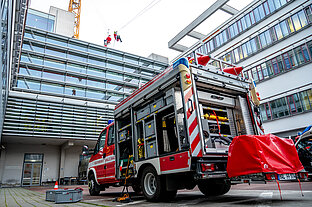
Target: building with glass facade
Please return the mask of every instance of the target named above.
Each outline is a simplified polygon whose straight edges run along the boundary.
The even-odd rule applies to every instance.
[[[2,135],[7,148],[6,164],[12,167],[4,171],[2,181],[4,183],[20,184],[24,186],[37,185],[46,182],[54,182],[60,178],[72,178],[78,176],[79,155],[83,145],[87,144],[92,148],[97,140],[98,135],[106,125],[108,120],[113,118],[113,110],[115,105],[168,66],[166,63],[146,58],[90,43],[55,33],[56,26],[55,22],[60,20],[56,16],[31,9],[28,9],[27,19],[24,34],[19,66],[14,72],[12,78],[12,86],[8,99],[3,131]]]
[[[1,186],[2,177],[5,167],[6,169],[5,163],[6,147],[3,143],[3,139],[2,134],[4,119],[9,91],[10,82],[12,67],[18,64],[19,57],[19,53],[22,43],[22,35],[25,19],[25,15],[27,3],[27,0],[0,0],[0,16],[1,20],[0,33],[1,40],[0,61],[1,72],[0,91],[0,184]]]
[[[264,128],[266,133],[272,133],[283,137],[296,136],[297,132],[304,129],[306,126],[311,125],[312,109],[312,60],[312,31],[311,27],[312,23],[312,2],[305,0],[263,0],[259,1],[254,1],[240,11],[236,13],[228,20],[204,37],[197,43],[180,55],[193,55],[193,52],[204,54],[209,54],[214,57],[232,64],[244,67],[244,76],[248,79],[253,79],[256,83],[261,99],[260,109]],[[221,65],[217,60],[210,63],[220,68],[226,67],[226,65]]]

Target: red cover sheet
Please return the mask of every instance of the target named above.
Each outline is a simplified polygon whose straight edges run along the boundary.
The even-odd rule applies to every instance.
[[[292,140],[288,139],[280,138],[276,136],[271,134],[265,135],[244,135],[235,137],[232,142],[229,148],[229,153],[227,167],[228,176],[232,177],[251,174],[255,173],[268,172],[274,172],[278,174],[292,173],[296,173],[304,169],[300,161],[294,144]]]

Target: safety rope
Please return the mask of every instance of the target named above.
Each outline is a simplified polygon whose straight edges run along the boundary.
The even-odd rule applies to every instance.
[[[222,136],[220,132],[221,130],[218,119],[218,117],[213,109],[213,112],[216,117],[217,124],[218,128],[218,132],[220,137]]]
[[[301,192],[302,198],[304,195],[302,189],[301,183],[299,178],[297,178],[297,179],[299,183],[299,185]]]

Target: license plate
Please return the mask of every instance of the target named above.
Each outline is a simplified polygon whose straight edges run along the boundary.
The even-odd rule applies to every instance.
[[[296,174],[292,173],[293,174],[279,174],[278,177],[279,180],[296,180]]]

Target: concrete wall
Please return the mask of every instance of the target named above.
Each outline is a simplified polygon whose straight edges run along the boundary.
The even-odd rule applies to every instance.
[[[55,15],[56,19],[55,24],[55,33],[71,37],[74,35],[74,25],[75,17],[73,13],[67,11],[51,6],[49,12],[51,14]]]
[[[65,158],[64,173],[64,177],[78,177],[78,172],[79,156],[80,152],[81,154],[82,147],[80,146],[73,146],[65,150]]]
[[[17,144],[7,144],[6,149],[1,151],[0,168],[1,166],[0,175],[0,183],[5,184],[17,185],[21,185],[22,174],[23,169],[24,153],[42,153],[44,157],[42,169],[42,182],[55,181],[59,178],[60,160],[61,146],[51,145],[45,145],[37,144],[39,145]],[[82,146],[72,146],[65,149],[64,168],[64,177],[78,177],[78,172],[79,156],[81,152]]]
[[[59,146],[43,145],[37,145],[15,144],[7,144],[5,151],[2,151],[2,153],[5,153],[4,167],[2,176],[1,180],[3,184],[7,184],[20,185],[22,176],[24,156],[25,153],[40,153],[44,154],[44,157],[42,171],[42,180],[43,182],[55,180],[58,178],[59,160],[59,154],[60,148]]]

